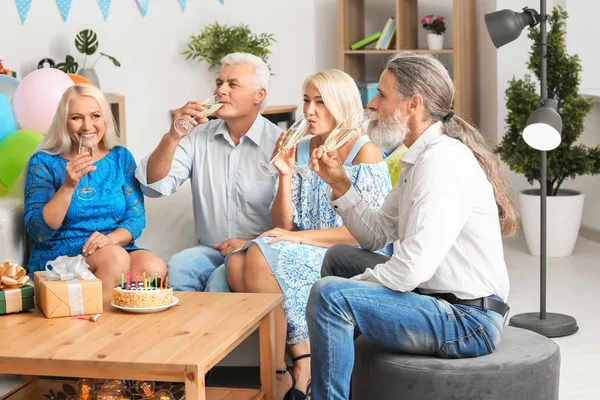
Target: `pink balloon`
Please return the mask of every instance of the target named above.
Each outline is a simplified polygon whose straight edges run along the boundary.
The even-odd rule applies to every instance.
[[[23,78],[16,90],[13,99],[13,106],[16,118],[19,125],[22,129],[30,129],[45,134],[49,127],[55,114],[61,98],[66,89],[73,85],[73,82],[69,76],[60,70],[52,68],[43,68],[34,71]]]

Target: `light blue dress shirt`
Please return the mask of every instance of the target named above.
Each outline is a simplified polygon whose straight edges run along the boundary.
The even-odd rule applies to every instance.
[[[172,195],[187,179],[191,179],[192,196],[196,238],[199,244],[210,246],[220,243],[232,237],[248,238],[255,237],[272,228],[271,212],[270,208],[275,194],[275,185],[277,176],[271,177],[264,175],[258,168],[259,162],[268,162],[282,129],[259,114],[254,123],[236,147],[228,131],[225,122],[221,120],[214,120],[199,126],[191,133],[181,140],[175,153],[170,172],[164,179],[151,184],[146,183],[148,155],[142,160],[136,171],[136,177],[141,185],[142,192],[149,197],[158,197]]]

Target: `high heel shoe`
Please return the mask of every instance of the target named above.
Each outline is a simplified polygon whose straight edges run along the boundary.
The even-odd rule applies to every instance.
[[[291,367],[286,367],[290,374],[292,378],[292,386],[288,392],[284,396],[283,400],[310,400],[311,384],[309,380],[306,393],[296,389],[296,378],[293,372]],[[301,359],[310,357],[312,355],[310,354],[305,354],[291,359],[293,363]],[[278,370],[277,373],[280,373],[281,370]]]

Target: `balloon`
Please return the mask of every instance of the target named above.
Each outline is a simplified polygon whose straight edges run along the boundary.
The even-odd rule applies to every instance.
[[[15,92],[20,82],[15,78],[11,76],[4,74],[0,74],[0,93],[4,95],[9,99],[13,98]]]
[[[1,197],[5,196],[9,194],[9,190],[4,186],[0,183],[0,197]]]
[[[71,73],[66,74],[70,77],[74,84],[80,84],[84,83],[87,84],[91,84],[91,82],[86,78],[80,75]]]
[[[33,130],[45,134],[51,123],[56,111],[61,98],[66,89],[73,85],[73,82],[69,76],[60,70],[52,68],[42,68],[32,72],[22,79],[14,95],[13,102],[15,116],[17,121],[21,128]]]
[[[9,189],[13,188],[26,164],[43,138],[41,134],[32,130],[22,129],[12,133],[6,137],[0,143],[0,184]]]
[[[10,102],[5,95],[0,93],[0,142],[6,136],[11,133],[17,130],[17,126],[13,111]]]

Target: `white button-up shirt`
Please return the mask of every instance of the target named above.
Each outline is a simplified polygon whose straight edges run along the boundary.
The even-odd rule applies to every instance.
[[[229,238],[236,237],[246,238],[255,237],[272,228],[270,207],[274,197],[276,177],[269,177],[260,172],[258,164],[269,160],[282,129],[259,115],[249,130],[240,140],[236,147],[223,120],[214,120],[199,126],[191,133],[181,140],[175,153],[170,172],[164,179],[151,184],[147,184],[147,164],[149,156],[142,160],[136,171],[136,177],[141,184],[142,192],[149,197],[167,196],[175,192],[187,179],[191,179],[192,197],[196,236],[198,243],[209,246],[220,243]]]
[[[504,258],[498,212],[492,186],[470,149],[459,141],[442,134],[442,122],[437,122],[428,128],[409,149],[402,158],[402,168],[398,184],[389,194],[380,210],[370,209],[353,188],[337,200],[331,202],[335,209],[342,217],[346,226],[364,250],[376,250],[394,241],[394,254],[387,262],[376,266],[353,278],[377,283],[397,291],[406,292],[418,288],[425,293],[454,293],[458,298],[470,299],[488,296],[494,294],[507,301],[509,289],[509,281]]]

